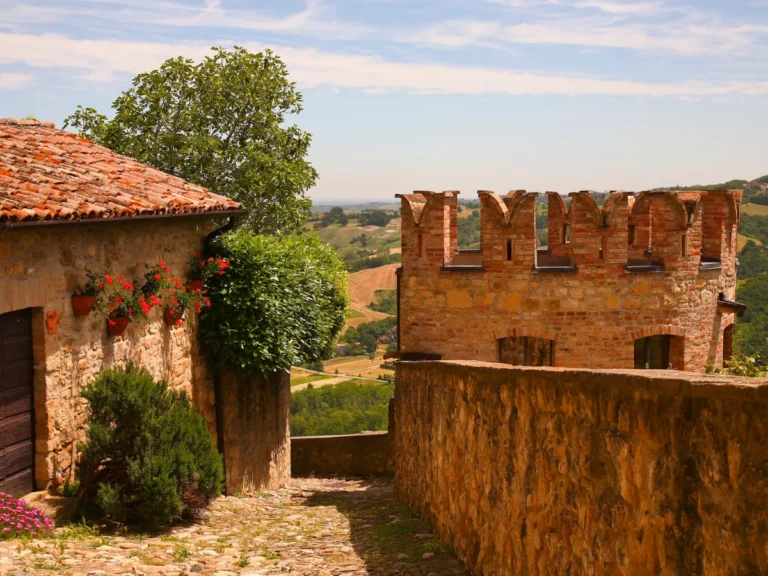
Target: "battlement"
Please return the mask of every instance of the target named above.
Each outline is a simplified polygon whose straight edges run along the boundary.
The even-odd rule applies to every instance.
[[[588,190],[569,194],[570,206],[557,192],[547,192],[548,216],[547,246],[540,246],[536,228],[536,200],[539,194],[516,189],[501,197],[490,191],[479,191],[481,218],[481,251],[470,253],[458,250],[458,191],[427,192],[399,195],[402,205],[402,245],[404,266],[431,266],[446,271],[479,271],[497,268],[526,269],[543,273],[593,273],[599,270],[614,269],[618,272],[636,273],[686,270],[692,273],[702,270],[736,267],[736,231],[740,214],[741,190],[694,191],[677,193],[669,191],[611,192],[603,206],[599,206]]]
[[[458,250],[458,192],[419,192],[400,196],[402,203],[402,264],[399,280],[399,340],[401,352],[438,355],[445,359],[480,360],[525,365],[545,365],[587,368],[616,368],[651,367],[702,370],[706,364],[719,365],[731,355],[734,314],[737,255],[737,230],[742,192],[738,190],[699,191],[678,193],[666,191],[612,192],[601,207],[589,192],[572,193],[566,198],[554,192],[546,192],[547,234],[536,228],[538,194],[516,189],[503,197],[489,191],[480,191],[480,250]]]

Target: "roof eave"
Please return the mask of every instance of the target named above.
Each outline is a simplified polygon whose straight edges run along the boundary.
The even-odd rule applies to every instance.
[[[157,220],[176,218],[199,218],[229,216],[235,216],[247,213],[244,208],[236,209],[192,212],[154,214],[144,214],[128,216],[101,218],[59,219],[43,220],[7,221],[0,222],[0,227],[7,229],[46,227],[59,227],[132,222],[136,221]]]

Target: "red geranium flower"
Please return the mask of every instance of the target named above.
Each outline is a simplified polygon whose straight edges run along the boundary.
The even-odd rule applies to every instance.
[[[105,278],[106,282],[111,285],[113,281],[113,276],[110,275],[106,275]]]
[[[160,274],[155,273],[157,274],[154,275],[154,279],[158,281],[162,278],[161,277]]]
[[[159,263],[160,267],[165,268],[166,266],[166,264],[164,260],[161,260]]]
[[[116,325],[116,321],[112,320],[113,319],[108,319],[108,322],[110,326],[112,326]]]

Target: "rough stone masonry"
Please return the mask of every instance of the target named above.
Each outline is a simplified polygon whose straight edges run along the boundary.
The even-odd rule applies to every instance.
[[[476,362],[442,362],[398,362],[395,399],[395,477],[397,498],[431,521],[444,543],[451,544],[472,573],[497,576],[575,574],[645,576],[695,574],[727,576],[768,574],[768,380],[660,371],[575,370],[552,368],[523,368]]]
[[[502,198],[491,192],[481,192],[481,251],[458,251],[457,192],[420,192],[402,196],[402,264],[399,283],[400,352],[438,354],[444,359],[469,359],[516,364],[600,368],[632,368],[646,361],[652,367],[700,371],[708,364],[717,366],[729,358],[734,313],[720,302],[733,300],[735,293],[738,226],[741,191],[611,193],[601,208],[588,192],[572,193],[568,209],[560,194],[548,193],[548,244],[538,248],[535,212],[536,193],[512,192]]]

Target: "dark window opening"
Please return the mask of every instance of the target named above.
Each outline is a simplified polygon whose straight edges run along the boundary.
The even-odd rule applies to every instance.
[[[599,238],[598,257],[601,260],[605,258],[606,246],[606,239],[603,235]]]
[[[688,256],[688,239],[687,235],[683,234],[681,237],[681,256],[683,257]]]
[[[570,244],[571,242],[571,226],[569,225],[564,225],[563,230],[563,243],[566,244]]]
[[[635,226],[633,225],[629,225],[628,228],[628,245],[634,245],[635,239]]]
[[[512,260],[513,250],[512,241],[513,240],[509,239],[506,242],[506,258],[507,262]]]
[[[499,361],[506,364],[518,366],[554,366],[554,341],[550,340],[531,337],[514,337],[499,340]]]
[[[420,235],[418,235],[418,256],[420,257],[422,256],[423,248],[423,237],[420,233]]]
[[[659,335],[635,340],[634,345],[634,369],[667,369],[671,368],[670,358],[671,356],[671,337],[667,335]]]

